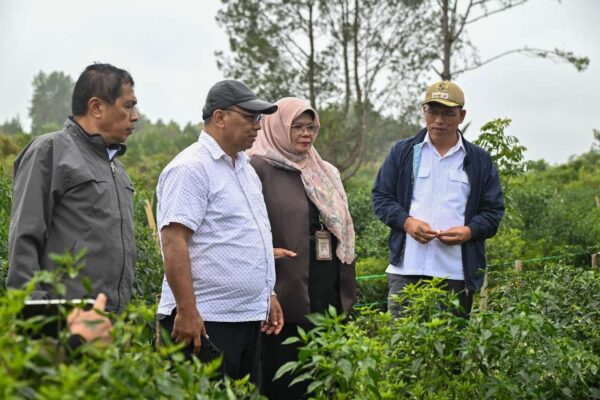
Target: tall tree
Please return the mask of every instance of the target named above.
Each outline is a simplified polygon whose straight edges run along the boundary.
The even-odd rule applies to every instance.
[[[71,112],[71,95],[74,87],[74,83],[71,77],[59,71],[55,71],[48,75],[43,72],[39,72],[34,78],[33,83],[33,87],[34,91],[29,110],[29,115],[32,121],[31,134],[39,134],[58,129],[62,126],[66,118]]]
[[[513,54],[521,54],[563,62],[571,63],[579,72],[586,69],[589,64],[589,58],[576,56],[573,52],[556,48],[552,49],[533,48],[528,46],[507,50],[484,60],[479,59],[477,50],[468,37],[466,29],[471,24],[478,22],[496,14],[504,12],[525,4],[530,0],[437,0],[431,3],[436,5],[439,49],[437,63],[434,67],[435,72],[444,80],[451,80],[460,74],[477,68],[503,57]]]
[[[22,124],[21,124],[19,116],[16,116],[0,125],[0,133],[6,134],[8,135],[12,135],[20,133],[24,133],[24,130]]]
[[[373,129],[373,118],[385,111],[397,111],[403,100],[409,98],[421,81],[420,77],[434,56],[433,37],[424,18],[431,10],[424,0],[304,0],[294,1],[268,0],[223,0],[224,8],[217,18],[229,37],[231,55],[225,56],[223,52],[217,52],[218,65],[227,76],[242,79],[262,95],[273,100],[290,95],[307,98],[313,107],[324,113],[318,147],[341,170],[344,177],[352,176],[364,160],[366,143]]]

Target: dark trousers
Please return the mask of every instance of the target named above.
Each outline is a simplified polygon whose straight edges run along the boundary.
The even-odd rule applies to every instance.
[[[407,275],[391,274],[387,273],[389,290],[388,297],[388,309],[394,317],[399,317],[403,309],[403,304],[397,302],[392,300],[392,296],[400,293],[406,285],[431,280],[432,276],[416,275]],[[461,280],[456,280],[444,279],[445,287],[447,290],[458,294],[460,305],[462,309],[456,315],[468,319],[468,318],[472,308],[473,294],[472,292],[467,293],[465,289],[465,282]]]
[[[271,400],[287,400],[304,399],[310,380],[304,381],[289,387],[290,383],[299,375],[298,373],[292,374],[288,373],[276,380],[273,379],[277,371],[281,366],[290,361],[297,361],[298,357],[298,350],[302,343],[282,344],[288,337],[298,336],[298,324],[290,324],[286,323],[279,335],[262,335],[262,343],[263,349],[261,371],[261,391],[264,396]],[[300,325],[306,332],[314,326],[306,324],[307,325]]]
[[[233,379],[239,379],[249,374],[251,382],[258,385],[259,370],[261,349],[261,342],[260,321],[238,322],[219,322],[205,321],[205,328],[210,339],[222,352],[223,357],[222,372]],[[172,333],[176,309],[174,309],[170,316],[159,316],[160,327],[170,334]],[[187,360],[193,356],[193,343],[191,345],[182,350]]]

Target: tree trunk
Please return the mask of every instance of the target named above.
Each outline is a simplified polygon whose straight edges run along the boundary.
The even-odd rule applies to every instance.
[[[355,174],[358,167],[362,162],[364,150],[364,138],[366,134],[366,103],[363,98],[363,93],[360,80],[359,66],[360,54],[360,50],[358,41],[360,28],[360,20],[359,9],[360,5],[358,0],[354,0],[353,42],[353,57],[354,79],[356,98],[354,106],[357,119],[357,125],[355,129],[356,136],[353,150],[341,169],[344,172],[354,166],[348,173],[344,174],[344,180]]]
[[[310,47],[308,65],[309,94],[310,105],[315,109],[317,109],[316,99],[315,80],[315,53],[314,42],[313,19],[313,1],[308,3],[309,14],[308,23],[309,45]]]
[[[451,80],[451,72],[452,36],[452,32],[450,32],[449,15],[449,0],[442,0],[442,29],[443,51],[443,70],[441,76],[442,80]]]
[[[349,68],[349,55],[348,53],[349,37],[348,4],[345,0],[342,4],[342,42],[343,54],[344,76],[345,84],[344,107],[344,115],[348,117],[351,95],[351,82]]]

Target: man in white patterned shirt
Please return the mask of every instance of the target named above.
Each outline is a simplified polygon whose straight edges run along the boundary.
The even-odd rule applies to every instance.
[[[271,231],[260,182],[244,151],[252,146],[258,132],[261,114],[272,114],[278,106],[259,99],[246,85],[239,81],[227,80],[216,84],[210,89],[203,111],[205,126],[198,141],[184,150],[170,162],[161,174],[157,188],[157,213],[165,271],[161,298],[158,310],[160,323],[176,342],[184,342],[186,358],[198,352],[201,360],[214,357],[204,349],[213,343],[223,352],[223,371],[235,380],[249,374],[255,384],[260,352],[260,332],[277,335],[283,326],[283,314],[273,290],[275,280],[274,259]]]

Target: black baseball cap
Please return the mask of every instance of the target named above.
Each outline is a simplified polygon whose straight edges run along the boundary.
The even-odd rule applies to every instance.
[[[242,82],[235,80],[223,80],[212,86],[208,93],[203,111],[203,120],[207,120],[212,115],[215,110],[230,107],[235,105],[252,112],[264,114],[271,114],[277,111],[278,106],[258,98],[255,93]]]

